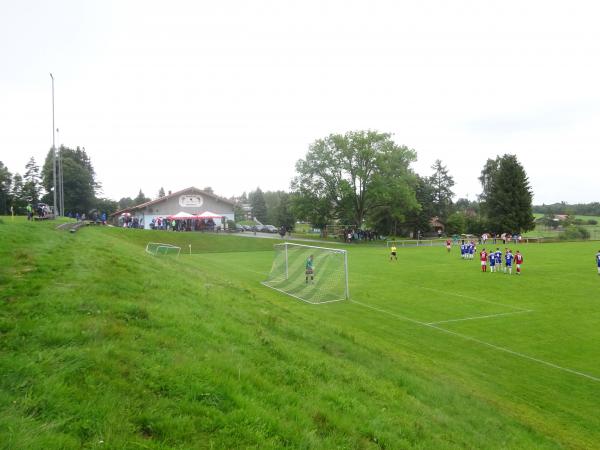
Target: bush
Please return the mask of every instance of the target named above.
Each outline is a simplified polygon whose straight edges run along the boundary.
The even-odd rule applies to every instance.
[[[587,219],[587,224],[590,225],[597,225],[598,223],[598,221],[594,219],[589,219],[588,221]]]
[[[578,227],[570,226],[566,230],[559,234],[559,239],[564,240],[586,240],[590,238],[590,234],[588,230],[582,227]]]

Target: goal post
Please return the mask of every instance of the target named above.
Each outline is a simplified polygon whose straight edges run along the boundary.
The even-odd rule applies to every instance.
[[[160,255],[173,255],[179,256],[181,249],[180,247],[170,244],[162,243],[158,243],[148,242],[145,251],[150,254],[155,256]]]
[[[267,279],[261,283],[266,286],[306,302],[313,304],[327,303],[349,299],[348,276],[348,266],[347,251],[344,250],[297,244],[287,242],[274,245],[274,257],[272,266]]]

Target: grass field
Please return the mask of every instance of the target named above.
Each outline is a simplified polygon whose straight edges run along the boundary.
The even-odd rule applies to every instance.
[[[526,258],[521,277],[480,272],[478,261],[466,261],[440,247],[402,248],[397,262],[389,262],[386,248],[348,245],[351,300],[315,306],[301,302],[260,285],[271,267],[273,239],[89,227],[72,234],[54,230],[54,223],[32,223],[4,218],[0,229],[0,449],[99,448],[325,448],[492,448],[600,448],[600,280],[593,260],[600,243],[525,244],[519,248]],[[151,257],[143,251],[147,241],[171,243],[182,247],[181,257]]]

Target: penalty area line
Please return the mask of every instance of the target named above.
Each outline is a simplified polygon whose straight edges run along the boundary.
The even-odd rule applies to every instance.
[[[401,319],[406,321],[437,330],[441,332],[461,338],[493,349],[502,352],[549,367],[597,382],[600,382],[600,378],[586,373],[582,372],[531,356],[503,347],[484,341],[474,338],[470,336],[449,330],[430,323],[427,323],[413,319],[360,302],[350,299],[349,302],[357,304],[369,309]]]
[[[502,313],[493,314],[489,315],[477,316],[462,318],[445,320],[433,322],[426,323],[426,325],[434,325],[444,323],[457,322],[461,321],[474,320],[492,318],[503,316],[513,315],[533,312],[533,310],[523,310],[521,311],[514,311]]]

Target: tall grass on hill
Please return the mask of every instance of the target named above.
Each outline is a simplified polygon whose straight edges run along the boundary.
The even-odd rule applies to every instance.
[[[352,248],[349,258],[352,297],[382,312],[349,301],[312,307],[259,285],[271,265],[273,240],[185,233],[168,233],[89,227],[72,234],[54,230],[52,223],[4,222],[0,234],[0,448],[324,448],[592,448],[600,442],[600,423],[596,413],[600,384],[399,318],[406,317],[425,322],[504,312],[514,307],[535,311],[527,314],[446,324],[447,329],[589,373],[600,374],[597,350],[599,317],[593,295],[599,281],[588,273],[590,244],[559,244],[527,247],[525,272],[522,278],[480,273],[475,265],[437,248],[402,249],[398,264],[388,262],[386,248]],[[195,254],[158,258],[145,254],[145,243],[162,239],[186,249],[190,242]]]

